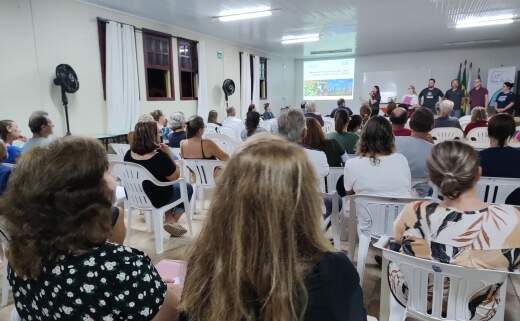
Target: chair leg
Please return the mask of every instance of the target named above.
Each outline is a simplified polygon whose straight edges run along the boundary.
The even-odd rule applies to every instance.
[[[193,235],[192,222],[192,213],[188,195],[187,191],[187,187],[185,182],[181,182],[180,184],[181,194],[181,198],[184,205],[186,220],[187,220],[188,228],[189,232],[191,236]],[[193,204],[193,200],[192,198],[192,202]]]
[[[357,269],[360,279],[360,283],[362,286],[363,282],[363,281],[365,265],[371,240],[370,236],[367,236],[361,233],[358,233],[359,237],[358,255],[357,258]]]
[[[146,227],[146,231],[148,232],[152,232],[153,224],[153,218],[151,218],[152,213],[150,211],[146,211],[144,212]]]
[[[334,194],[332,198],[332,211],[331,216],[332,230],[334,246],[338,251],[341,250],[341,242],[340,237],[341,233],[340,218],[339,219],[340,213],[338,204],[339,198],[337,194]]]
[[[157,211],[153,211],[150,213],[153,224],[154,236],[155,248],[156,254],[160,254],[164,252],[163,228],[164,220],[164,212]]]
[[[125,201],[124,204],[124,211],[126,227],[126,234],[125,239],[127,240],[131,239],[130,238],[132,227],[132,220],[131,209],[129,206],[127,201]]]
[[[9,288],[9,283],[7,277],[8,267],[8,263],[6,258],[4,255],[3,261],[2,278],[1,282],[2,292],[2,296],[0,306],[2,307],[6,306],[8,302]]]
[[[193,193],[190,205],[191,207],[191,213],[196,214],[196,209],[197,197],[198,191],[198,187],[195,183],[195,185],[193,185]]]

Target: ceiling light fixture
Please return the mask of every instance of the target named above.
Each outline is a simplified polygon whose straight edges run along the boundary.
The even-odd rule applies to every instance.
[[[455,26],[457,29],[464,28],[481,27],[486,26],[501,25],[514,23],[515,20],[513,15],[496,15],[494,16],[474,17],[465,19],[457,22]]]
[[[292,35],[284,36],[282,39],[281,43],[285,45],[286,44],[291,44],[309,42],[315,42],[320,40],[320,36],[319,32],[314,34],[296,35]]]
[[[233,10],[229,10],[221,12],[219,16],[214,17],[212,18],[217,19],[223,22],[251,19],[263,17],[271,16],[273,11],[270,7],[262,6],[263,7],[250,8]]]

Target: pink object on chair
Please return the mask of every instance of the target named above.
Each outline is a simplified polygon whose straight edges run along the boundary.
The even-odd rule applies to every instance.
[[[184,283],[185,275],[186,277],[187,262],[178,260],[162,260],[155,266],[159,274],[163,280],[169,281],[173,281],[177,279],[180,280],[180,283]],[[174,282],[177,283],[177,281]]]

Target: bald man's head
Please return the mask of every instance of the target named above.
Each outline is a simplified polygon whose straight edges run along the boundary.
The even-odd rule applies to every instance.
[[[398,107],[393,110],[390,115],[390,120],[393,125],[402,126],[406,125],[407,119],[407,110],[401,107]]]

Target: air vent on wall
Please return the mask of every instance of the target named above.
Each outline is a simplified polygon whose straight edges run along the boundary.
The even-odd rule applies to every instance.
[[[352,49],[348,48],[346,49],[330,50],[312,51],[309,53],[312,55],[331,54],[346,53],[351,53],[352,51]]]
[[[443,43],[442,45],[446,47],[453,47],[472,46],[478,45],[493,44],[499,43],[502,41],[498,39],[489,39],[487,40],[483,40],[467,41],[455,42],[451,42]]]

